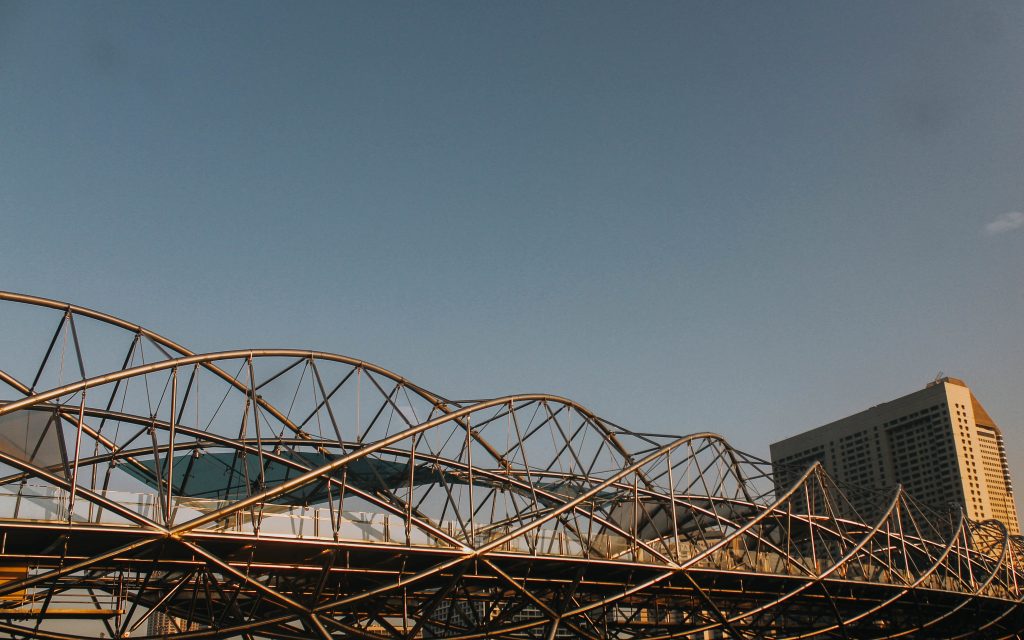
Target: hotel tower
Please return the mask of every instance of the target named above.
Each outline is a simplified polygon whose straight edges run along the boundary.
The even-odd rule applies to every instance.
[[[886,490],[900,483],[914,499],[943,510],[955,503],[963,506],[968,517],[974,520],[998,519],[1004,523],[1011,534],[1020,535],[1020,530],[1001,430],[962,380],[945,377],[934,380],[921,390],[842,419],[772,444],[770,450],[778,486],[787,486],[815,461],[820,461],[829,475],[840,483]]]

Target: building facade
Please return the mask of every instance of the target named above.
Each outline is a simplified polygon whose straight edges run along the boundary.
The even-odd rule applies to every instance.
[[[941,510],[958,503],[972,520],[997,519],[1005,523],[1011,534],[1019,535],[1020,531],[1002,434],[999,428],[962,380],[946,377],[930,382],[924,389],[770,445],[771,458],[778,486],[787,486],[815,461],[820,461],[831,477],[846,485],[887,490],[899,483],[917,500]]]

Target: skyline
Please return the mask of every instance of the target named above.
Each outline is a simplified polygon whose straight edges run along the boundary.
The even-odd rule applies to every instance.
[[[672,433],[718,431],[739,448],[766,457],[769,443],[921,388],[939,372],[966,380],[1006,433],[1011,470],[1024,474],[1024,402],[1019,391],[1024,352],[1018,333],[1024,310],[1024,78],[1023,8],[1017,3],[912,3],[655,5],[629,9],[615,4],[384,6],[311,4],[299,13],[281,5],[121,4],[70,6],[0,3],[0,199],[5,241],[1,289],[49,297],[117,314],[201,351],[230,346],[321,348],[375,362],[446,396],[469,397],[540,391],[566,396],[631,429]]]

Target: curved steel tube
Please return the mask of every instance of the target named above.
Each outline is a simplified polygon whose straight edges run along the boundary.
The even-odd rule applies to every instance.
[[[10,634],[65,640],[84,637],[46,627],[46,618],[70,592],[123,602],[106,624],[116,634],[140,630],[153,610],[186,620],[182,638],[396,637],[505,638],[681,638],[716,630],[726,637],[1007,638],[1024,635],[1024,545],[997,522],[971,523],[962,517],[934,527],[899,487],[869,521],[842,510],[849,501],[816,463],[785,487],[775,487],[768,463],[738,451],[714,432],[675,437],[629,432],[569,399],[541,392],[454,403],[383,368],[355,358],[305,349],[257,349],[198,354],[163,336],[108,314],[44,298],[0,292],[0,302],[52,309],[146,338],[174,356],[86,378],[40,392],[2,370],[0,380],[23,398],[0,398],[0,422],[37,444],[0,446],[0,555],[4,566],[24,567],[25,574],[0,584],[0,629]],[[363,372],[378,413],[348,422],[357,432],[353,440],[316,435],[290,419],[291,406],[263,396],[266,390],[312,393],[310,419],[334,421],[344,403],[359,401],[332,397],[354,372]],[[223,484],[245,488],[242,497],[217,502],[189,497],[184,488],[193,464],[226,464]],[[118,500],[117,492],[144,481],[160,515]],[[376,513],[365,523],[380,540],[352,538],[351,505]],[[267,528],[283,519],[295,527],[329,522],[329,530],[288,538]],[[54,454],[38,455],[39,448],[77,439],[90,443],[94,453]],[[335,363],[349,373],[328,393],[316,363]],[[226,387],[227,410],[198,402],[199,389]],[[399,404],[401,388],[427,409],[422,419]],[[52,510],[30,521],[18,510],[25,500]],[[286,364],[259,380],[252,368],[263,361]],[[177,387],[178,371],[201,371],[209,380],[192,375],[183,394]],[[314,497],[311,519],[292,497]],[[226,373],[227,362],[240,362],[247,380]],[[37,410],[60,417],[43,430]],[[398,418],[399,430],[377,419],[384,412]],[[190,398],[196,416],[178,415]],[[127,409],[111,409],[116,392]],[[389,521],[403,530],[391,536]]]

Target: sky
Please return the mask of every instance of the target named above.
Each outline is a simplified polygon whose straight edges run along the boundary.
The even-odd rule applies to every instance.
[[[769,443],[922,388],[939,373],[964,378],[1006,433],[1012,472],[1024,483],[1024,8],[1021,2],[738,2],[24,3],[0,0],[0,288],[73,302],[132,320],[200,352],[253,347],[311,348],[369,359],[453,400],[542,391],[570,397],[623,427],[674,434],[715,430],[749,453],[767,456]]]

